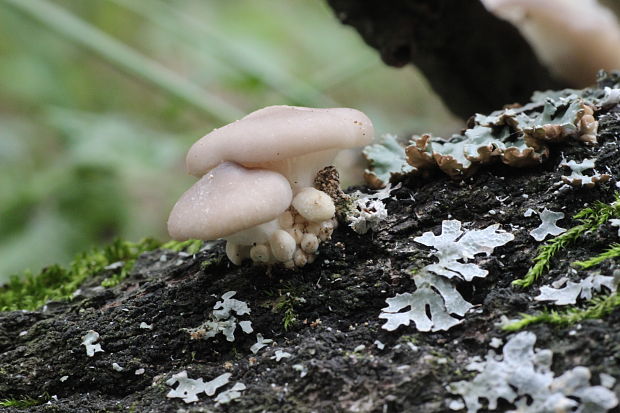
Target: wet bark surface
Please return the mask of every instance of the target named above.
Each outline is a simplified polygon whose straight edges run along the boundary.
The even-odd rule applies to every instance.
[[[605,224],[553,258],[551,270],[531,288],[512,287],[511,282],[527,273],[539,245],[528,233],[540,224],[538,216],[524,217],[526,209],[562,211],[567,217],[558,223],[566,229],[576,224],[570,216],[596,200],[611,203],[620,171],[620,114],[600,114],[599,144],[589,147],[577,142],[553,146],[550,158],[538,168],[518,170],[499,165],[482,169],[473,177],[458,183],[442,175],[406,182],[387,199],[388,219],[377,230],[361,236],[342,224],[330,241],[322,244],[319,259],[297,271],[246,265],[237,268],[226,260],[221,242],[194,255],[158,250],[141,255],[130,277],[112,289],[98,286],[106,274],[94,274],[71,302],[51,302],[37,311],[0,312],[0,399],[51,396],[49,403],[27,408],[32,412],[95,412],[100,411],[173,412],[194,411],[265,412],[448,412],[447,401],[456,398],[447,392],[446,384],[473,377],[465,368],[470,357],[486,355],[492,337],[506,338],[509,334],[496,325],[502,317],[515,318],[521,313],[533,313],[545,307],[534,299],[539,287],[570,273],[570,262],[596,255],[618,239],[618,229]],[[412,325],[389,332],[380,328],[385,321],[378,318],[387,297],[415,290],[412,273],[433,261],[428,249],[412,239],[429,230],[439,234],[442,220],[457,219],[472,230],[498,223],[516,239],[496,249],[490,257],[477,256],[475,262],[490,273],[487,277],[456,284],[464,298],[475,305],[460,324],[445,332],[420,332]],[[620,312],[614,311],[611,315],[562,328],[541,324],[526,328],[538,335],[537,348],[550,348],[555,354],[553,369],[557,375],[574,366],[589,366],[595,383],[600,372],[620,378]],[[234,343],[219,335],[210,339],[195,339],[184,329],[196,327],[208,319],[216,302],[229,290],[249,305],[254,333],[246,334],[237,329]],[[190,378],[209,380],[229,371],[232,383],[243,382],[247,387],[238,400],[219,406],[203,392],[195,404],[165,397],[171,388],[164,381],[186,369]],[[597,157],[597,170],[611,172],[613,179],[593,189],[559,187],[561,154],[584,158]],[[99,333],[103,351],[88,358],[81,339],[90,329]],[[275,341],[255,354],[250,351],[258,333]],[[604,262],[594,272],[610,276],[620,263],[617,259]],[[291,354],[289,358],[274,359],[277,349]],[[4,413],[21,411],[15,408],[0,408]],[[139,327],[143,321],[153,329]],[[114,362],[124,370],[113,369]]]

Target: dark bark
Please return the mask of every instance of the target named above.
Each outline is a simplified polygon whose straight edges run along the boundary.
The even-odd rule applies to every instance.
[[[529,269],[539,244],[528,233],[541,223],[536,216],[524,217],[527,208],[563,211],[567,217],[558,223],[565,228],[579,223],[569,217],[594,201],[611,203],[620,174],[620,115],[616,109],[600,117],[599,145],[589,147],[576,141],[553,146],[549,160],[536,169],[513,169],[499,165],[483,169],[462,184],[441,175],[420,182],[408,181],[386,201],[390,217],[375,231],[360,236],[344,225],[337,229],[332,240],[321,245],[321,255],[314,263],[294,272],[275,268],[269,273],[256,265],[232,266],[225,258],[222,242],[193,256],[159,250],[142,254],[129,278],[114,288],[102,288],[99,283],[111,273],[93,274],[72,301],[55,302],[35,311],[0,312],[0,399],[55,396],[49,403],[28,408],[28,412],[183,412],[225,411],[230,412],[449,412],[445,401],[453,398],[445,388],[448,383],[473,377],[465,368],[470,357],[486,355],[492,339],[509,336],[495,324],[503,317],[512,318],[542,310],[546,305],[533,300],[541,286],[568,275],[578,280],[596,272],[609,276],[619,270],[617,260],[607,260],[592,271],[575,272],[570,263],[594,256],[618,240],[617,229],[608,224],[586,234],[554,258],[549,272],[534,286],[523,290],[510,284]],[[445,332],[421,333],[412,325],[389,332],[382,329],[383,320],[378,318],[386,298],[415,289],[411,274],[433,261],[427,249],[412,239],[427,231],[438,233],[444,219],[459,219],[472,230],[498,223],[516,238],[487,256],[478,255],[474,261],[489,272],[488,277],[457,283],[457,290],[477,307],[466,315],[462,323]],[[620,360],[618,353],[620,312],[616,310],[602,318],[561,327],[540,324],[527,328],[538,336],[536,348],[549,348],[555,353],[553,370],[556,376],[578,365],[590,368],[595,385],[601,372],[620,378]],[[219,335],[209,340],[193,340],[186,330],[207,321],[216,301],[227,291],[237,291],[236,299],[248,302],[254,333],[246,335],[237,329],[233,343]],[[164,381],[186,369],[190,378],[208,381],[226,372],[247,386],[240,399],[230,405],[216,406],[212,398],[202,394],[194,405],[165,397],[170,388]],[[556,191],[562,172],[558,167],[563,155],[572,159],[597,158],[596,168],[613,174],[612,180],[598,187]],[[88,358],[80,339],[89,330],[97,330],[104,351]],[[248,350],[256,341],[256,332],[276,342],[254,355]],[[272,358],[278,348],[292,355],[278,362]],[[297,320],[286,329],[282,320],[293,312]],[[0,407],[1,412],[17,413],[24,410]],[[151,330],[139,327],[142,322],[153,325]],[[124,368],[121,372],[113,369],[113,362]],[[376,339],[386,346],[379,350]],[[510,408],[504,402],[499,411]]]
[[[367,43],[378,50],[383,60],[390,65],[400,67],[411,63],[422,71],[435,91],[440,95],[450,110],[464,118],[474,113],[486,113],[505,104],[526,102],[534,91],[560,87],[559,83],[553,79],[546,68],[540,63],[529,45],[513,25],[497,18],[487,11],[479,0],[396,0],[390,1],[328,0],[336,15],[343,23],[353,26]]]

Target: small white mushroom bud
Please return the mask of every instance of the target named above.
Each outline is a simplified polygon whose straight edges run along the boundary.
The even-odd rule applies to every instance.
[[[267,245],[261,244],[253,246],[250,250],[250,258],[255,262],[262,263],[268,263],[271,257],[270,249]]]
[[[278,222],[281,227],[285,229],[291,228],[292,227],[294,223],[294,219],[292,214],[290,211],[286,211],[278,217]]]
[[[329,220],[331,221],[325,221],[321,224],[318,236],[321,241],[325,241],[331,238],[332,232],[333,234],[334,226],[333,221]]]
[[[291,235],[292,235],[295,240],[296,244],[300,244],[302,238],[304,233],[304,226],[300,224],[295,224],[292,229],[293,230],[286,231]]]
[[[311,233],[305,233],[300,244],[301,249],[307,254],[311,254],[317,251],[319,245],[319,241],[316,235],[315,235]]]
[[[317,236],[319,235],[321,227],[321,223],[311,222],[313,223],[309,223],[306,227],[306,231],[307,233],[311,233]]]
[[[237,244],[229,241],[226,244],[226,249],[225,247],[226,254],[229,259],[233,264],[237,265],[241,265],[243,258],[241,251],[241,247]]]
[[[312,222],[318,222],[330,219],[335,215],[335,206],[330,196],[324,192],[311,187],[306,187],[299,192],[293,199],[292,204],[294,208],[298,211],[301,216]]]
[[[296,248],[296,242],[294,238],[287,232],[283,230],[276,230],[270,237],[269,241],[272,253],[275,259],[281,262],[291,261]]]
[[[294,263],[296,267],[301,267],[305,266],[307,262],[307,258],[305,254],[301,249],[297,249],[294,254],[293,259]]]

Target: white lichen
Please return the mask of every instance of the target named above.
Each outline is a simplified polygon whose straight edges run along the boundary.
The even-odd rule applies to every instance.
[[[206,321],[197,327],[185,329],[190,335],[192,339],[207,339],[215,337],[218,334],[223,334],[230,343],[235,339],[234,335],[237,325],[247,334],[253,332],[251,321],[246,320],[242,321],[238,321],[234,314],[238,316],[246,315],[250,313],[250,308],[245,302],[232,298],[236,293],[235,291],[228,291],[222,297],[223,301],[218,301],[214,306],[209,320]]]
[[[186,403],[190,403],[198,401],[198,394],[203,393],[203,392],[209,396],[213,396],[217,391],[217,389],[227,384],[232,373],[225,373],[212,380],[205,383],[202,378],[196,379],[189,379],[185,370],[172,376],[173,377],[165,382],[169,386],[173,386],[178,382],[178,386],[174,389],[170,390],[167,395],[168,398],[181,398]]]
[[[366,194],[359,191],[353,192],[352,197],[354,198],[353,207],[347,214],[345,218],[351,228],[358,234],[364,234],[371,230],[376,231],[381,223],[387,218],[388,213],[383,200],[389,197],[391,192],[399,188],[401,183],[392,188],[389,183],[385,188],[380,190],[373,194]]]
[[[579,163],[574,160],[567,161],[565,160],[559,165],[561,166],[570,168],[571,172],[570,175],[563,175],[561,178],[564,183],[577,187],[584,187],[591,188],[600,182],[605,182],[612,177],[608,174],[602,174],[595,171],[595,159],[585,159]],[[584,172],[589,170],[593,170],[592,175],[585,175]]]
[[[253,354],[257,354],[261,349],[265,347],[269,344],[273,342],[273,340],[271,339],[265,339],[261,333],[257,333],[256,338],[257,338],[257,342],[251,346],[250,350]]]
[[[620,237],[620,219],[610,219],[610,223],[613,227],[617,227],[618,229],[618,237]]]
[[[602,108],[606,108],[617,105],[620,101],[620,89],[616,88],[604,87],[604,96],[597,102]]]
[[[308,372],[308,369],[302,364],[296,364],[291,366],[294,370],[300,373],[300,378],[302,378],[306,376]]]
[[[246,390],[245,384],[238,382],[231,388],[222,392],[216,396],[215,400],[216,404],[227,404],[236,399],[240,398],[242,391]]]
[[[474,306],[465,300],[449,280],[456,277],[469,282],[475,277],[484,277],[489,273],[475,264],[466,262],[479,254],[490,255],[496,247],[503,245],[514,239],[513,235],[499,229],[499,223],[480,230],[462,231],[459,220],[444,220],[442,224],[442,235],[436,236],[431,232],[427,232],[413,240],[421,244],[434,247],[433,255],[438,258],[438,262],[424,267],[414,278],[416,289],[413,293],[402,293],[386,300],[387,306],[378,317],[387,320],[381,328],[392,331],[403,325],[408,326],[412,320],[419,331],[437,331],[446,330],[460,323],[465,313]]]
[[[600,373],[599,376],[599,380],[602,386],[610,389],[613,388],[616,382],[616,379],[612,376],[608,374],[604,373]]]
[[[93,330],[89,330],[86,335],[83,335],[81,345],[84,345],[86,349],[86,353],[88,357],[92,357],[98,352],[105,352],[102,348],[100,343],[96,343],[100,337],[99,333]]]
[[[503,344],[503,340],[499,338],[495,337],[493,337],[488,345],[493,348],[498,348],[502,346]]]
[[[151,330],[153,329],[153,325],[152,324],[148,324],[145,322],[141,322],[141,324],[139,326],[140,329],[146,329]]]
[[[470,381],[461,381],[452,383],[446,387],[451,393],[459,395],[463,398],[465,406],[458,400],[448,406],[458,411],[466,406],[468,413],[475,413],[484,407],[481,399],[486,399],[485,410],[497,410],[498,400],[502,399],[515,405],[516,409],[508,413],[548,413],[563,412],[602,413],[617,406],[619,401],[613,392],[602,386],[591,386],[589,382],[591,374],[588,368],[579,366],[567,371],[557,378],[551,370],[553,353],[549,350],[534,350],[536,335],[530,332],[522,332],[511,337],[504,346],[501,355],[496,354],[493,350],[489,351],[484,361],[477,357],[472,358],[466,368],[479,373]]]
[[[236,293],[236,291],[229,291],[222,295],[222,301],[217,301],[213,308],[214,309],[213,314],[216,318],[220,320],[230,318],[232,312],[236,313],[239,316],[251,313],[250,312],[250,308],[245,302],[232,298]]]
[[[390,331],[395,331],[400,325],[408,326],[413,320],[417,330],[425,332],[446,330],[460,323],[462,319],[454,318],[453,314],[461,317],[474,306],[465,300],[450,282],[442,278],[429,273],[414,277],[417,289],[412,293],[405,293],[386,299],[387,307],[383,308],[379,318],[388,320],[381,328]],[[410,310],[403,312],[406,308]],[[427,308],[430,315],[427,315]]]
[[[279,362],[284,358],[289,358],[293,356],[292,354],[282,350],[279,349],[275,351],[275,354],[270,358],[278,362]]]
[[[568,281],[563,288],[557,288],[562,285],[554,286],[541,286],[539,295],[534,298],[538,301],[552,301],[554,305],[561,305],[576,304],[578,298],[588,300],[592,298],[593,292],[601,292],[604,287],[613,292],[616,287],[613,276],[591,275],[586,278],[578,282]]]
[[[376,230],[381,222],[387,218],[388,214],[385,206],[382,201],[365,197],[355,200],[354,205],[354,212],[351,217],[349,225],[357,234],[365,234],[370,230]]]
[[[542,222],[538,227],[530,231],[530,235],[537,241],[542,241],[549,235],[556,236],[566,231],[567,230],[556,225],[556,222],[564,218],[564,212],[556,212],[549,210],[546,207],[539,215]]]
[[[489,256],[495,248],[504,245],[514,239],[514,235],[499,229],[499,223],[480,230],[471,230],[466,232],[461,229],[461,222],[457,220],[443,220],[442,225],[442,234],[438,236],[428,231],[421,236],[413,239],[417,242],[436,249],[432,252],[439,260],[436,264],[426,265],[425,270],[448,278],[457,277],[469,282],[475,277],[484,277],[489,273],[477,265],[466,261],[473,259],[475,255],[482,253]]]

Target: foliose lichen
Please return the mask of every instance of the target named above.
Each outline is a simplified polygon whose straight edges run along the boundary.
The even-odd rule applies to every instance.
[[[588,368],[579,366],[565,372],[557,377],[551,369],[553,354],[551,350],[546,349],[540,350],[534,349],[536,338],[535,333],[523,332],[512,336],[504,346],[501,355],[496,354],[494,350],[489,351],[484,360],[473,358],[467,366],[467,370],[479,372],[471,381],[461,381],[452,383],[446,387],[451,393],[462,396],[464,404],[456,399],[448,405],[452,410],[459,410],[466,407],[468,413],[477,413],[483,406],[482,400],[486,400],[485,408],[492,411],[498,409],[498,401],[502,399],[514,405],[516,409],[508,412],[548,413],[569,411],[587,413],[603,413],[617,406],[618,400],[613,391],[600,385],[590,386],[591,373]]]
[[[568,89],[561,91],[536,92],[529,103],[522,106],[515,104],[487,115],[477,114],[469,119],[465,129],[449,138],[434,137],[430,134],[414,135],[404,150],[408,167],[404,165],[402,147],[394,136],[387,137],[380,143],[367,147],[364,152],[370,166],[365,175],[369,186],[380,187],[405,175],[424,177],[432,170],[440,170],[455,179],[462,179],[475,173],[480,166],[500,162],[516,168],[530,167],[541,164],[548,158],[551,149],[550,144],[574,140],[590,145],[597,144],[598,123],[595,117],[595,113],[620,103],[620,86],[617,73],[602,72],[599,77],[599,87],[580,90]],[[584,175],[566,176],[565,181],[570,184],[591,186],[610,178],[605,174]]]
[[[235,291],[230,291],[222,295],[222,301],[218,301],[215,305],[209,319],[197,327],[185,329],[189,334],[191,338],[196,340],[201,339],[207,340],[214,337],[219,334],[224,335],[229,342],[235,341],[234,333],[238,324],[244,333],[248,334],[253,331],[250,320],[238,321],[237,316],[246,315],[250,313],[250,309],[245,302],[232,298],[236,293]]]
[[[387,320],[382,328],[392,331],[403,325],[408,326],[412,320],[419,331],[435,331],[446,330],[460,323],[464,315],[473,305],[464,299],[450,280],[454,278],[469,282],[475,277],[484,277],[489,273],[476,264],[467,262],[480,253],[490,255],[496,247],[504,245],[514,239],[513,235],[499,229],[499,224],[492,225],[480,230],[461,230],[462,223],[457,220],[443,220],[442,225],[442,234],[438,236],[429,231],[413,240],[419,243],[435,248],[432,254],[439,259],[437,263],[426,265],[414,278],[416,289],[413,293],[399,294],[386,300],[387,306],[378,317]],[[401,311],[409,307],[409,311]]]

